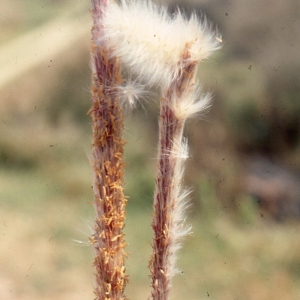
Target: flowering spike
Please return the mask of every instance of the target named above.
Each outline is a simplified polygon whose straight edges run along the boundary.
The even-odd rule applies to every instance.
[[[95,300],[125,300],[124,289],[128,280],[125,270],[124,262],[126,255],[124,248],[126,245],[123,232],[125,217],[125,208],[127,201],[123,193],[123,170],[124,166],[123,157],[125,143],[122,137],[124,125],[123,112],[118,95],[112,93],[111,86],[119,86],[122,82],[120,63],[117,58],[109,55],[110,49],[106,42],[98,46],[97,42],[103,31],[102,21],[104,12],[111,4],[106,0],[92,0],[92,14],[94,22],[92,32],[91,54],[92,78],[92,106],[89,113],[92,118],[93,138],[91,161],[94,177],[93,187],[94,195],[94,207],[96,214],[96,220],[94,226],[94,232],[90,239],[95,255],[94,261],[96,281],[96,286],[94,290]]]

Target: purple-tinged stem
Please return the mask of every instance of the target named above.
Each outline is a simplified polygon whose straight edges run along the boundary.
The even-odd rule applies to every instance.
[[[184,234],[182,216],[185,205],[184,200],[184,193],[181,195],[181,183],[183,168],[183,163],[186,157],[180,156],[183,152],[183,130],[186,119],[177,117],[174,109],[177,101],[181,101],[186,92],[194,83],[195,74],[197,65],[195,62],[188,61],[189,55],[187,46],[184,55],[179,63],[182,67],[170,85],[163,93],[160,105],[159,134],[158,159],[156,182],[156,187],[154,199],[154,213],[152,225],[154,235],[152,247],[153,247],[153,252],[150,263],[150,268],[152,279],[152,296],[153,300],[167,300],[170,292],[172,276],[176,273],[175,264],[175,253],[179,246],[179,240]]]
[[[125,215],[125,209],[127,201],[123,193],[123,170],[124,166],[123,157],[124,152],[123,127],[123,112],[117,94],[112,92],[111,86],[118,86],[122,81],[119,62],[116,58],[109,55],[110,51],[103,42],[99,43],[103,28],[101,24],[103,13],[109,2],[105,0],[92,0],[92,13],[93,21],[91,51],[91,63],[93,72],[91,89],[92,95],[92,106],[89,112],[92,118],[93,138],[91,161],[94,175],[94,206],[96,214],[95,231],[90,240],[93,246],[95,255],[94,263],[96,274],[95,300],[125,300],[124,289],[128,280],[125,270],[124,262],[126,255],[124,249],[126,245],[123,232]]]

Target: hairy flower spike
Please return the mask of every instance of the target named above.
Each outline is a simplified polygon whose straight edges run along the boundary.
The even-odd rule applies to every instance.
[[[206,20],[200,22],[195,13],[189,18],[186,17],[179,11],[170,17],[166,8],[162,6],[157,6],[148,0],[144,1],[132,0],[121,0],[120,4],[114,3],[106,10],[103,22],[104,30],[104,34],[99,41],[100,43],[105,42],[109,44],[113,50],[112,54],[118,56],[127,67],[150,84],[158,84],[164,87],[168,86],[173,79],[184,66],[180,62],[180,58],[187,44],[189,44],[190,61],[198,62],[208,57],[215,49],[219,48],[220,43],[216,37],[210,30],[209,26]]]
[[[96,218],[94,226],[94,232],[90,238],[95,255],[94,262],[96,281],[96,286],[94,290],[95,300],[127,300],[124,291],[129,277],[125,274],[126,243],[123,231],[126,214],[125,209],[127,200],[123,192],[123,172],[124,166],[123,155],[125,142],[122,137],[124,126],[123,110],[117,94],[112,92],[111,86],[118,86],[122,84],[121,67],[119,60],[115,57],[109,56],[110,49],[106,43],[97,46],[97,41],[102,34],[103,29],[102,22],[103,13],[110,5],[108,0],[92,0],[92,13],[93,21],[91,51],[91,64],[93,73],[91,90],[92,94],[92,106],[89,112],[92,119],[93,138],[91,160],[94,177],[93,185],[94,197],[94,207],[96,214]]]
[[[153,300],[168,300],[173,277],[177,272],[176,265],[176,253],[180,247],[182,238],[190,232],[190,227],[185,226],[185,213],[189,191],[183,188],[182,182],[185,162],[188,157],[188,145],[182,134],[186,119],[200,115],[209,105],[210,98],[209,94],[199,97],[200,91],[196,83],[196,75],[198,64],[220,46],[222,39],[211,32],[206,20],[200,22],[195,13],[187,18],[179,10],[171,16],[165,7],[156,5],[149,0],[121,0],[117,3],[106,0],[92,0],[94,12],[98,13],[99,18],[94,18],[94,25],[92,49],[94,78],[92,94],[93,98],[92,116],[94,133],[93,150],[95,179],[94,186],[95,198],[94,202],[97,214],[95,232],[91,240],[96,253],[95,264],[97,271],[97,288],[95,292],[97,299],[114,300],[125,300],[124,289],[127,282],[124,263],[124,234],[122,230],[124,225],[126,200],[122,192],[123,174],[123,113],[120,103],[124,102],[131,107],[135,106],[136,100],[142,98],[147,87],[153,85],[159,86],[161,91],[156,182],[154,200],[152,257],[149,264],[152,286],[151,296]],[[121,77],[121,65],[126,68],[126,72],[138,80],[125,82]],[[140,86],[139,82],[146,82]]]

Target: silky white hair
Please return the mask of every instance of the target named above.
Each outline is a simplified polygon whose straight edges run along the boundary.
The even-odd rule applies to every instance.
[[[198,62],[208,57],[212,52],[220,47],[220,38],[216,37],[216,33],[212,32],[206,20],[200,21],[194,12],[188,19],[179,10],[171,16],[168,12],[166,7],[157,5],[148,0],[121,0],[121,3],[111,3],[106,9],[103,20],[103,34],[99,41],[107,43],[112,50],[112,55],[118,56],[126,67],[130,68],[132,72],[151,85],[158,85],[165,87],[169,85],[180,69],[185,66],[180,65],[180,58],[188,44],[189,49],[189,61]]]

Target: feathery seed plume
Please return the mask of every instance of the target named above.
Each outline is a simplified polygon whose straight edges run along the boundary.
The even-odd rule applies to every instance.
[[[190,61],[200,61],[208,57],[212,52],[218,48],[220,43],[216,38],[216,34],[212,33],[206,20],[201,22],[194,12],[190,18],[185,17],[179,10],[171,16],[164,6],[157,6],[149,0],[121,0],[120,4],[114,3],[107,8],[103,20],[104,29],[103,36],[99,39],[99,43],[106,41],[113,50],[112,54],[119,57],[126,66],[132,71],[150,84],[158,84],[164,87],[168,86],[173,79],[184,66],[180,58],[187,44],[189,44]]]
[[[148,90],[146,84],[144,84],[136,80],[136,79],[129,78],[121,84],[116,85],[111,88],[112,92],[112,94],[115,94],[117,98],[118,97],[121,104],[124,109],[131,110],[137,106],[137,104],[143,104],[141,103],[147,101],[151,94]]]

